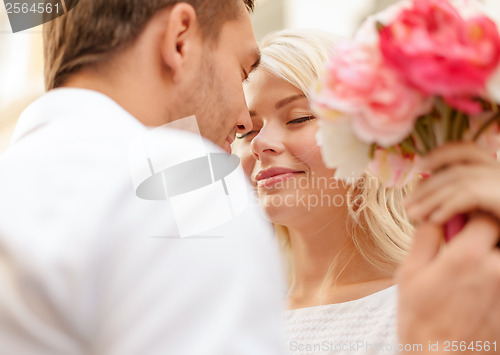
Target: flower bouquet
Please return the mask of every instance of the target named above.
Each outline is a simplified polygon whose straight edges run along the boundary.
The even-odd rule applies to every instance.
[[[336,178],[360,177],[367,169],[388,186],[403,186],[424,172],[418,170],[418,158],[436,147],[451,141],[472,140],[495,153],[500,149],[500,35],[496,24],[486,13],[478,2],[471,0],[452,1],[446,0],[407,0],[367,19],[355,35],[354,39],[337,44],[323,74],[314,89],[312,106],[319,118],[320,126],[318,138],[326,165],[336,169]],[[460,230],[465,218],[459,216],[448,223],[450,237]]]

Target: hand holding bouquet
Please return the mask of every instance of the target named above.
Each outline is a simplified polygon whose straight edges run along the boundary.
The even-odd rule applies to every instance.
[[[500,149],[500,35],[495,22],[488,17],[477,2],[472,0],[451,1],[447,0],[408,0],[368,19],[360,29],[353,40],[337,45],[323,76],[315,88],[313,107],[320,118],[319,139],[326,165],[336,169],[336,178],[359,177],[367,168],[388,186],[403,186],[417,174],[425,173],[419,169],[419,157],[448,142],[457,141],[473,141],[493,154]]]

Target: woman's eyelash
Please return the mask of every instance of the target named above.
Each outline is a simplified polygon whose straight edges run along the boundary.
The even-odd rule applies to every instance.
[[[287,123],[288,124],[293,124],[302,123],[316,118],[317,117],[310,115],[312,116],[307,116],[292,120]]]
[[[317,117],[310,115],[312,116],[306,116],[289,121],[287,124],[297,124],[305,122],[316,118]],[[248,136],[258,131],[253,130],[244,134],[235,136],[238,139],[243,139]]]
[[[256,131],[250,131],[246,133],[241,135],[237,135],[236,138],[239,139],[243,139],[249,135],[254,134],[252,133],[256,133]]]

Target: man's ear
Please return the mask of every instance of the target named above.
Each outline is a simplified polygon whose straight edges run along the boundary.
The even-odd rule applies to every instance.
[[[169,10],[169,18],[166,24],[160,50],[163,63],[169,68],[174,82],[179,82],[185,70],[185,66],[191,54],[200,50],[200,32],[199,25],[195,9],[188,3],[182,2],[172,6]]]

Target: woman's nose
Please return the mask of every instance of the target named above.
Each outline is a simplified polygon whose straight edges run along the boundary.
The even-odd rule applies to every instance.
[[[258,134],[254,137],[251,143],[252,151],[256,159],[261,159],[267,155],[274,155],[282,153],[284,149],[283,138],[282,132],[280,131],[278,127],[272,126],[265,126],[260,129]]]

